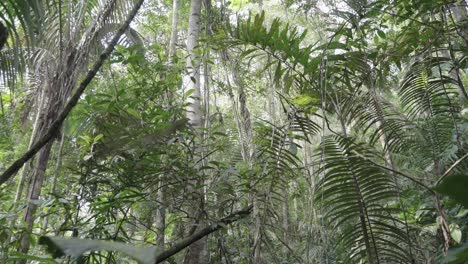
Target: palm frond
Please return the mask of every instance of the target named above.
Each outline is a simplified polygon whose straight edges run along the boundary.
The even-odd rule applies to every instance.
[[[351,257],[351,263],[359,263],[364,260],[368,263],[411,263],[411,256],[407,249],[409,242],[407,234],[402,231],[404,224],[395,214],[396,210],[391,208],[389,204],[396,196],[396,188],[390,177],[380,168],[367,160],[375,158],[373,151],[364,145],[355,143],[353,139],[336,136],[328,136],[323,139],[322,146],[325,158],[322,168],[319,173],[323,174],[318,185],[317,198],[324,206],[325,214],[322,218],[336,228],[343,230],[339,245],[346,249]]]
[[[364,134],[371,130],[369,142],[372,146],[382,138],[385,138],[384,147],[387,150],[397,152],[407,148],[407,143],[410,138],[406,132],[415,126],[403,115],[394,109],[393,105],[387,102],[374,91],[368,91],[366,92],[358,92],[354,94],[346,96],[341,103],[341,108],[347,123],[355,128],[355,130]]]
[[[451,78],[449,74],[449,68],[446,64],[450,63],[449,59],[441,57],[433,57],[429,56],[413,63],[409,68],[400,88],[399,95],[403,108],[416,125],[417,133],[413,133],[410,146],[420,154],[427,161],[422,163],[427,166],[431,163],[443,160],[454,158],[454,155],[447,155],[453,147],[458,148],[461,146],[460,137],[461,135],[460,126],[462,119],[460,115],[460,107],[458,106],[456,81]],[[429,150],[421,153],[418,151],[422,149]]]

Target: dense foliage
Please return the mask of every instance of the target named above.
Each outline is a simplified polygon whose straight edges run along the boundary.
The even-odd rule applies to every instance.
[[[188,263],[468,263],[468,92],[468,3],[463,0],[385,0],[251,1],[37,0],[1,0],[0,13],[0,263],[36,263]]]

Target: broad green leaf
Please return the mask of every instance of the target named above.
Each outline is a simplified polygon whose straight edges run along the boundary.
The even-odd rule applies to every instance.
[[[46,245],[48,250],[52,255],[55,258],[67,255],[75,258],[80,256],[89,251],[117,251],[133,258],[143,264],[155,264],[158,251],[156,247],[137,247],[129,244],[118,242],[72,238],[50,237],[44,236],[39,239],[39,244]]]
[[[380,38],[385,39],[386,38],[386,34],[381,30],[378,30],[377,33],[378,34]]]
[[[458,244],[461,242],[462,236],[462,232],[460,228],[457,224],[450,224],[450,231],[452,239]]]
[[[447,177],[433,189],[437,192],[448,196],[468,209],[468,195],[466,195],[466,186],[468,186],[468,176],[460,174],[455,174]]]
[[[194,92],[194,89],[189,89],[191,90],[187,90],[187,93],[186,91],[185,95],[187,98]]]

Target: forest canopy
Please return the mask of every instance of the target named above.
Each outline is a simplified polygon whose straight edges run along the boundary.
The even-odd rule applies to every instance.
[[[187,0],[1,0],[0,9],[0,263],[227,263],[267,264],[272,263],[426,263],[468,263],[468,3],[464,0]]]

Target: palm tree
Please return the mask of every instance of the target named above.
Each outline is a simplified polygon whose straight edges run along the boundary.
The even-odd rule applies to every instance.
[[[6,12],[7,16],[2,17],[10,25],[14,25],[13,19],[18,18],[26,34],[25,38],[29,40],[27,47],[21,47],[16,54],[26,56],[25,62],[34,79],[34,87],[39,95],[36,99],[36,116],[33,131],[30,142],[30,149],[39,141],[43,145],[35,148],[39,152],[36,163],[32,172],[31,181],[26,190],[28,203],[24,213],[25,231],[30,234],[33,227],[35,211],[37,206],[34,202],[39,198],[41,191],[54,139],[57,132],[57,120],[66,118],[65,110],[71,111],[69,99],[75,104],[80,95],[70,96],[83,72],[97,56],[98,52],[104,48],[104,52],[99,58],[84,80],[89,83],[103,62],[107,58],[120,37],[124,32],[140,7],[143,1],[125,1],[110,0],[106,1],[94,2],[83,1],[62,3],[62,1],[7,1],[2,7]],[[17,197],[21,197],[28,172],[26,167],[19,182]],[[29,236],[22,235],[20,251],[24,253],[28,252],[30,243]],[[102,47],[102,41],[115,32],[117,33],[107,47]],[[15,45],[19,45],[19,38],[13,38]],[[4,181],[12,175],[7,175]],[[39,24],[43,28],[36,28]],[[138,35],[126,34],[134,37]],[[45,137],[50,139],[44,141]]]

